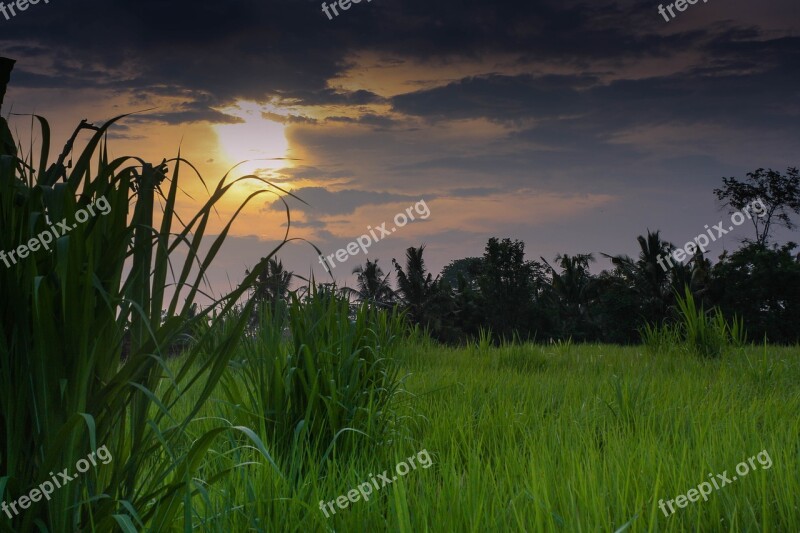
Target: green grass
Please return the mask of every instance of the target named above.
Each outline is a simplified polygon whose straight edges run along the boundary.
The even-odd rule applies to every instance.
[[[248,274],[240,286],[197,315],[189,317],[195,299],[204,288],[203,279],[241,209],[252,199],[270,192],[269,184],[257,177],[223,178],[193,214],[181,218],[176,210],[180,178],[194,167],[179,157],[156,166],[131,157],[108,159],[105,140],[107,130],[120,116],[95,129],[82,123],[74,134],[88,128],[94,131],[82,151],[74,150],[72,137],[56,163],[49,164],[49,125],[43,118],[34,116],[41,129],[40,155],[0,154],[0,250],[10,251],[50,229],[51,223],[82,222],[53,241],[52,252],[40,251],[0,269],[0,501],[14,502],[56,472],[73,469],[77,460],[105,445],[115,460],[54,492],[50,500],[38,502],[11,519],[0,515],[0,530],[45,531],[165,529],[182,520],[190,530],[189,504],[197,494],[192,482],[215,438],[231,428],[211,428],[203,436],[186,432],[224,372],[245,327],[249,303],[239,320],[229,319],[227,331],[211,330],[199,336],[167,376],[167,348],[214,312],[212,323],[233,315],[237,302],[255,280],[256,273]],[[210,238],[206,231],[220,201],[243,179],[263,185],[247,197],[219,234]],[[76,215],[103,197],[111,210],[83,223]],[[176,419],[173,407],[191,389],[193,406]],[[253,269],[257,273],[285,242],[287,238]],[[198,356],[214,343],[214,357],[199,361]],[[124,344],[129,349],[121,362]]]
[[[686,351],[701,357],[712,358],[721,356],[724,351],[745,346],[747,342],[743,319],[734,316],[731,321],[727,321],[720,309],[716,308],[706,311],[702,305],[698,306],[689,287],[685,285],[683,296],[676,293],[677,322],[659,325],[647,324],[639,331],[642,341],[651,351],[656,353],[670,349],[674,346],[679,345]]]
[[[108,198],[112,211],[59,238],[54,251],[0,270],[0,499],[10,501],[104,445],[114,458],[9,521],[0,514],[0,531],[474,531],[517,530],[540,531],[799,531],[800,525],[798,459],[800,358],[797,348],[747,347],[738,321],[727,324],[719,313],[711,317],[686,297],[682,325],[645,331],[646,348],[558,343],[546,347],[508,343],[495,347],[486,331],[472,348],[440,348],[417,332],[404,337],[401,317],[363,307],[351,317],[347,303],[324,291],[263,318],[257,337],[247,330],[254,304],[236,305],[277,249],[259,263],[237,289],[197,314],[193,302],[238,210],[204,256],[198,254],[217,203],[242,179],[223,179],[191,218],[180,220],[175,210],[180,170],[192,167],[179,157],[156,167],[127,156],[109,161],[103,139],[108,123],[94,133],[68,169],[64,157],[48,166],[49,126],[37,117],[42,130],[41,158],[0,156],[0,250],[11,250],[43,231],[46,217],[70,220],[94,199]],[[671,499],[763,450],[768,451],[774,466],[753,473],[666,518],[658,508],[658,499]],[[333,500],[423,449],[434,459],[431,468],[411,470],[405,477],[326,519],[318,502]],[[182,357],[168,358],[169,348],[179,341],[186,347]],[[170,261],[179,246],[189,253],[182,261]],[[168,279],[177,287],[172,297],[165,293]],[[254,191],[242,205],[270,189]]]
[[[565,344],[548,347],[509,345],[497,348],[446,349],[424,342],[411,342],[400,348],[406,391],[398,405],[407,429],[403,437],[385,444],[364,442],[359,453],[336,456],[324,463],[311,456],[277,457],[277,470],[255,452],[232,441],[218,449],[210,462],[217,468],[238,464],[234,474],[209,489],[206,502],[196,508],[205,531],[483,531],[490,530],[555,531],[799,531],[800,525],[798,459],[800,359],[797,348],[742,348],[715,360],[703,360],[677,349],[650,355],[643,348]],[[395,483],[327,519],[318,508],[319,500],[330,501],[424,448],[435,461],[430,469],[415,469]],[[658,507],[658,499],[672,499],[708,479],[708,473],[733,475],[736,464],[766,449],[773,462],[772,468],[754,471],[667,518]],[[296,462],[303,462],[305,472],[298,473]]]

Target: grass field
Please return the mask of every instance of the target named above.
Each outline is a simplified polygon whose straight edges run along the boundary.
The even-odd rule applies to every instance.
[[[800,443],[800,349],[747,345],[741,319],[727,322],[719,310],[703,312],[687,289],[675,323],[645,328],[643,346],[510,344],[494,348],[485,329],[470,348],[445,348],[409,327],[410,312],[359,297],[360,305],[324,283],[258,302],[252,295],[261,273],[289,236],[247,273],[239,286],[207,308],[197,310],[195,297],[227,234],[214,235],[204,256],[201,244],[217,202],[240,180],[222,180],[194,217],[184,224],[175,211],[180,163],[125,167],[127,158],[108,161],[102,136],[113,121],[96,130],[74,166],[47,165],[47,141],[36,174],[32,159],[0,166],[1,250],[11,250],[44,231],[48,220],[80,220],[77,214],[103,197],[111,209],[59,238],[56,250],[0,270],[0,324],[0,504],[0,531],[213,531],[566,531],[800,531]],[[102,449],[109,460],[90,466],[86,459]],[[100,152],[97,179],[90,179],[94,150]],[[724,479],[731,481],[713,491],[709,482]],[[181,260],[173,256],[181,244],[188,250]],[[66,484],[52,488],[55,470]],[[47,121],[38,119],[47,140]],[[699,502],[696,489],[708,488]],[[163,199],[160,224],[155,215]]]
[[[234,474],[209,487],[198,520],[210,531],[715,531],[800,531],[800,467],[800,393],[800,354],[796,348],[754,347],[731,351],[719,360],[703,360],[678,351],[650,354],[644,348],[601,345],[506,346],[451,349],[413,340],[399,347],[405,391],[398,396],[397,436],[387,443],[364,443],[357,451],[322,462],[306,456],[275,457],[275,467],[261,454],[234,441],[212,461],[217,467],[239,465]],[[433,461],[431,468],[417,468],[370,495],[369,501],[356,501],[326,518],[318,503],[332,501],[387,469],[425,449]],[[731,483],[666,517],[659,507],[659,499],[670,500],[725,472]],[[765,450],[772,463],[755,461],[747,476],[736,476],[736,465]],[[205,415],[214,418],[230,411],[225,402],[213,400]]]

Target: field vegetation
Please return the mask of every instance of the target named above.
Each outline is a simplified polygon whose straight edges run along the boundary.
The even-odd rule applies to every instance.
[[[614,257],[615,272],[594,276],[588,273],[589,256],[559,258],[560,270],[525,261],[521,244],[492,238],[484,255],[434,278],[425,271],[422,246],[409,249],[404,266],[395,262],[399,286],[394,290],[374,261],[358,269],[358,287],[345,290],[312,280],[296,291],[277,257],[281,245],[246,272],[239,286],[210,305],[197,306],[204,276],[226,238],[239,210],[218,235],[207,235],[215,206],[243,179],[262,183],[241,206],[267,193],[290,194],[255,176],[220,180],[191,218],[179,217],[176,207],[182,181],[201,178],[181,156],[153,165],[134,157],[108,158],[105,134],[117,119],[98,127],[83,122],[56,161],[49,163],[49,124],[35,116],[43,142],[37,155],[11,140],[5,121],[0,118],[0,250],[13,250],[104,196],[112,209],[58,237],[51,252],[41,251],[0,270],[0,500],[13,503],[52,476],[105,445],[114,460],[91,469],[44,499],[0,516],[1,530],[22,531],[520,531],[800,531],[798,459],[800,357],[785,322],[776,331],[785,346],[770,343],[770,325],[751,333],[747,326],[769,317],[794,318],[796,261],[782,248],[754,242],[744,255],[777,254],[785,286],[781,299],[756,303],[755,315],[739,315],[705,300],[714,292],[687,268],[688,283],[677,285],[677,274],[653,277],[647,258]],[[423,449],[434,459],[432,468],[414,470],[372,496],[326,517],[319,507]],[[672,499],[764,449],[773,462],[666,518],[658,500]],[[636,317],[624,324],[627,346],[591,342],[617,312]],[[89,132],[84,148],[73,148],[79,135]]]

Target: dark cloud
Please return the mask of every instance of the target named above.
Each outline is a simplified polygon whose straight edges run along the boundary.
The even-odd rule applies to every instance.
[[[373,113],[367,113],[356,117],[334,116],[327,117],[325,121],[332,122],[336,122],[354,124],[360,124],[372,126],[379,128],[388,128],[397,124],[396,121],[388,117],[377,115]]]
[[[390,193],[347,189],[339,191],[330,191],[321,187],[308,187],[292,190],[294,194],[310,205],[303,204],[289,197],[286,199],[292,209],[304,212],[313,217],[351,214],[359,207],[369,204],[382,204],[400,201],[414,202],[419,200],[419,196],[412,196]],[[268,205],[271,210],[284,210],[283,204],[279,199]]]
[[[280,97],[283,103],[290,105],[323,106],[326,105],[342,105],[355,106],[379,103],[383,103],[384,99],[375,93],[365,90],[359,90],[351,92],[343,92],[330,89],[323,89],[315,91],[299,91],[281,92]]]
[[[452,189],[448,191],[448,196],[459,197],[477,197],[486,196],[503,192],[503,189],[491,187],[477,187],[475,188],[462,188]]]
[[[133,115],[130,119],[131,122],[157,122],[169,124],[184,124],[204,121],[213,123],[224,124],[231,124],[244,123],[243,119],[220,112],[213,109],[209,109],[201,104],[190,104],[178,106],[178,110],[169,112],[149,112],[145,114]]]
[[[262,112],[262,117],[268,120],[285,124],[316,124],[319,122],[315,119],[303,116],[290,114],[285,116],[274,113]]]
[[[594,78],[573,76],[545,76],[537,77],[526,74],[517,76],[495,75],[469,77],[441,87],[400,95],[392,98],[394,111],[435,119],[453,119],[484,118],[507,121],[522,118],[545,118],[587,111],[586,103],[579,96],[578,90],[598,80]]]
[[[312,220],[304,221],[292,220],[291,225],[298,228],[308,228],[321,229],[326,227],[326,223],[322,221],[316,220],[310,219]],[[285,224],[282,225],[285,226]]]
[[[596,76],[578,76],[490,75],[465,78],[439,87],[396,96],[392,100],[394,111],[436,120],[446,120],[483,118],[494,121],[514,123],[524,119],[550,122],[539,128],[541,132],[557,122],[573,122],[578,129],[568,135],[571,140],[578,140],[587,128],[611,132],[636,125],[669,122],[693,123],[700,122],[713,122],[728,126],[797,128],[797,114],[795,82],[800,68],[800,38],[791,39],[793,47],[787,45],[785,38],[770,42],[759,41],[751,47],[753,62],[738,58],[735,69],[720,58],[714,71],[696,69],[665,76],[615,80],[604,84]],[[756,70],[755,57],[762,55],[772,59],[759,63]],[[742,109],[743,98],[749,103]],[[746,64],[752,72],[743,71]]]
[[[291,181],[303,179],[318,181],[323,181],[327,182],[332,181],[340,182],[350,177],[350,173],[341,171],[327,170],[312,166],[299,165],[292,168],[283,168],[275,171],[269,170],[265,170],[265,172],[274,175],[276,179],[283,181]]]
[[[347,91],[330,87],[329,82],[352,66],[353,53],[374,51],[384,55],[387,65],[401,58],[444,64],[510,53],[520,65],[568,65],[577,73],[565,76],[520,76],[488,75],[461,80],[444,87],[392,98],[396,110],[428,117],[488,116],[498,120],[521,116],[551,117],[561,113],[581,113],[609,102],[617,104],[632,97],[644,106],[671,95],[700,91],[693,108],[716,113],[741,93],[732,86],[769,98],[777,85],[750,86],[765,73],[770,81],[784,81],[799,67],[797,37],[769,37],[752,22],[711,24],[703,30],[672,31],[656,13],[655,6],[632,1],[579,2],[502,0],[498,2],[429,1],[417,0],[356,5],[331,22],[322,14],[319,2],[290,0],[257,3],[250,0],[206,1],[123,0],[102,4],[87,0],[39,4],[3,23],[0,45],[20,60],[14,79],[14,88],[106,88],[149,96],[180,95],[206,109],[186,109],[164,113],[162,120],[228,120],[209,109],[243,99],[265,101],[271,98],[309,106],[360,106],[384,102],[383,96],[366,89]],[[638,78],[603,86],[591,72],[595,63],[622,65],[629,61],[672,57],[686,49],[700,50],[703,56],[683,76],[665,79]],[[393,125],[386,117],[363,115],[359,122],[380,127]],[[709,96],[726,97],[710,110]],[[703,79],[725,75],[715,83]],[[674,110],[663,102],[666,114]]]

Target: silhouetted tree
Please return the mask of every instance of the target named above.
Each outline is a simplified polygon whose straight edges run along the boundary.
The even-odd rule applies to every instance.
[[[594,296],[595,284],[589,269],[589,263],[594,261],[592,254],[580,254],[573,256],[564,254],[557,256],[556,261],[561,268],[561,272],[556,271],[543,257],[542,260],[549,268],[551,279],[551,304],[558,309],[560,336],[565,337],[572,337],[576,340],[589,340],[593,335],[593,327],[589,310],[591,301]]]
[[[451,288],[455,289],[459,287],[459,278],[463,278],[466,283],[471,289],[478,289],[478,279],[480,275],[483,263],[483,257],[469,257],[451,261],[448,265],[444,267],[440,275],[441,282],[448,284]]]
[[[645,320],[641,313],[640,296],[629,281],[629,276],[622,272],[620,268],[616,267],[612,271],[602,271],[594,280],[597,296],[593,303],[593,313],[596,319],[598,333],[597,341],[625,344],[638,342],[640,338],[638,329],[645,324]]]
[[[393,259],[393,264],[396,270],[397,286],[397,293],[404,308],[408,311],[409,317],[413,323],[426,325],[429,318],[429,309],[437,292],[438,278],[434,280],[431,274],[426,271],[423,255],[425,246],[421,244],[419,248],[409,247],[406,252],[406,267],[405,272],[399,263]]]
[[[250,296],[258,304],[253,307],[252,315],[248,326],[252,333],[260,322],[260,316],[264,310],[264,306],[269,306],[273,314],[286,312],[293,273],[285,270],[281,261],[271,258],[258,274]],[[246,271],[246,276],[251,272]]]
[[[511,338],[515,333],[525,338],[529,337],[531,329],[532,307],[535,293],[534,284],[535,269],[533,263],[524,259],[524,242],[517,240],[513,241],[507,238],[502,240],[493,237],[489,239],[484,252],[482,268],[478,284],[480,289],[481,301],[486,318],[485,322],[491,329],[497,338]]]
[[[281,261],[275,258],[271,258],[266,264],[263,270],[259,272],[250,297],[260,304],[263,303],[273,303],[279,301],[286,301],[289,295],[293,273],[285,270]],[[246,271],[247,275],[251,272]]]
[[[625,255],[612,256],[607,254],[602,254],[609,258],[622,276],[626,278],[631,288],[639,294],[640,304],[640,312],[648,322],[661,322],[666,318],[669,305],[674,299],[673,288],[670,282],[669,268],[665,269],[662,265],[668,265],[664,258],[670,255],[675,246],[661,239],[659,231],[652,232],[648,229],[646,237],[641,235],[637,237],[640,248],[639,256],[636,261]]]
[[[765,335],[771,343],[797,343],[800,339],[800,275],[800,255],[793,257],[792,252],[797,246],[792,242],[772,251],[756,243],[750,243],[730,255],[724,254],[712,270],[709,294],[711,302],[716,305],[729,317],[736,315],[742,318],[750,339],[757,342],[762,341]]]
[[[800,213],[800,173],[796,167],[789,167],[785,175],[771,169],[765,170],[760,168],[753,172],[749,173],[744,181],[740,181],[732,177],[723,179],[724,186],[720,189],[715,189],[714,194],[730,208],[730,212],[741,211],[747,206],[752,206],[753,202],[762,202],[764,214],[754,214],[750,208],[749,217],[754,226],[756,237],[756,243],[765,247],[770,236],[770,231],[773,224],[792,230],[796,227],[791,218],[792,213],[796,215]]]
[[[377,265],[378,259],[374,261],[367,260],[366,264],[357,266],[353,269],[352,273],[357,275],[357,289],[347,288],[343,289],[356,298],[358,302],[365,302],[371,305],[382,307],[389,307],[393,304],[394,298],[394,293],[388,281],[389,274],[384,275],[382,269]]]

